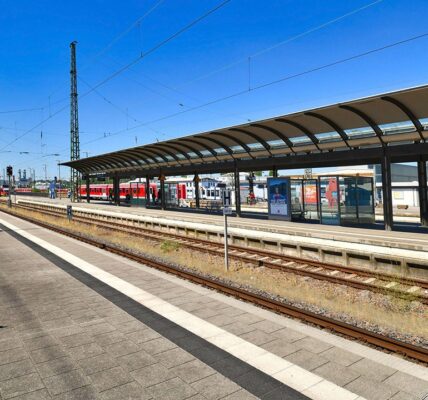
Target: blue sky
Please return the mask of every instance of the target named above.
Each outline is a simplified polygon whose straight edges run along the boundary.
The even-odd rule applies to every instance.
[[[221,2],[212,0],[129,0],[125,2],[102,0],[64,2],[41,0],[37,2],[3,0],[0,21],[0,172],[9,163],[17,168],[35,168],[38,176],[43,176],[43,164],[47,164],[48,177],[57,173],[56,160],[69,160],[69,42],[77,40],[79,107],[82,157],[197,132],[387,91],[427,83],[428,37],[347,63],[275,85],[170,118],[166,117],[236,92],[247,90],[249,83],[249,56],[373,2],[367,1],[272,0],[268,2],[252,0],[233,0],[186,32],[143,59],[126,71],[98,88],[98,93],[83,94],[108,76]],[[384,0],[339,21],[251,58],[250,86],[255,86],[416,35],[428,32],[422,21],[427,20],[427,1]],[[156,9],[108,48],[109,44],[158,2]],[[62,108],[63,110],[30,132],[26,132]],[[11,113],[5,111],[36,109],[31,111]]]

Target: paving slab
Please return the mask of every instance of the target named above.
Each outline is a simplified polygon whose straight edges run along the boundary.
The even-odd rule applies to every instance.
[[[346,387],[347,388],[354,392],[362,393],[367,399],[376,400],[387,400],[391,398],[400,391],[398,389],[388,385],[384,383],[380,383],[374,380],[364,377],[360,377],[347,384]]]
[[[65,337],[74,335],[78,338],[93,338],[96,342],[86,343],[75,342],[76,347],[67,347],[66,343],[72,343],[72,339],[65,340],[64,345],[60,337],[47,330],[46,335],[50,335],[55,340],[59,339],[60,345],[55,345],[31,351],[52,350],[57,356],[41,362],[53,360],[62,357],[55,351],[62,349],[68,353],[71,349],[70,357],[76,364],[88,358],[106,354],[116,359],[143,351],[155,360],[155,364],[146,366],[136,365],[133,371],[122,368],[125,374],[129,374],[131,381],[117,385],[123,387],[134,382],[142,386],[146,376],[150,377],[149,370],[157,369],[163,380],[149,386],[161,385],[158,391],[150,392],[155,396],[164,391],[168,397],[168,388],[176,383],[185,394],[187,386],[182,387],[181,382],[188,384],[185,380],[173,373],[174,368],[178,368],[184,364],[193,362],[195,358],[185,351],[176,348],[168,349],[157,354],[150,354],[150,344],[145,348],[142,344],[157,340],[161,345],[162,336],[145,327],[138,321],[128,315],[119,313],[111,316],[97,312],[97,304],[89,310],[81,303],[91,303],[91,299],[103,297],[68,278],[64,279],[64,272],[56,271],[56,279],[43,280],[43,285],[51,285],[63,277],[63,282],[67,282],[67,290],[75,285],[70,291],[75,296],[79,297],[80,308],[72,308],[68,311],[66,317],[62,316],[58,320],[81,327],[83,332],[73,332]],[[209,301],[198,301],[189,308],[191,314],[195,315],[199,314],[217,326],[221,324],[224,331],[233,333],[234,326],[238,335],[248,335],[244,338],[250,343],[262,340],[259,344],[263,349],[286,359],[296,359],[295,364],[301,366],[306,362],[313,369],[317,370],[320,376],[329,376],[331,380],[339,382],[339,374],[344,381],[339,384],[344,385],[353,383],[348,378],[357,376],[354,381],[364,375],[358,371],[365,366],[359,362],[367,358],[356,359],[351,352],[341,352],[329,341],[324,341],[308,335],[308,330],[301,331],[294,329],[290,329],[285,318],[276,316],[266,318],[267,312],[254,310],[252,306],[245,305],[241,307],[228,299],[219,300],[221,296],[210,292],[205,299],[212,297]],[[184,294],[183,287],[192,293],[191,298],[204,298],[206,291],[191,288],[189,284],[175,280],[170,277],[160,278],[160,274],[152,274],[156,280],[163,279],[167,280],[168,284],[157,286],[158,290],[153,291],[167,299],[178,300],[167,291],[176,286],[175,294]],[[38,340],[40,332],[36,330],[38,325],[48,323],[55,320],[40,320],[37,315],[23,309],[23,318],[17,318],[16,323],[22,331],[33,329],[32,333],[28,332],[30,343],[34,342],[36,346],[44,345],[42,339]],[[125,280],[126,277],[133,279],[138,275],[150,275],[150,272],[129,262],[123,260],[115,264],[114,270],[115,276]],[[96,266],[106,265],[106,260],[115,257],[110,255],[102,255],[100,250],[92,249],[92,259]],[[68,239],[63,239],[62,243],[66,249],[76,251],[81,246]],[[120,308],[106,304],[104,300],[99,300],[99,307],[103,306],[107,310]],[[25,301],[31,301],[38,298],[43,291],[39,291]],[[70,304],[74,304],[69,295],[60,300]],[[222,325],[231,315],[234,319],[235,323]],[[291,346],[285,351],[278,341]],[[49,238],[52,234],[48,232],[43,232],[44,238]],[[363,395],[362,390],[356,383],[355,388],[362,392],[356,394]],[[418,381],[408,383],[416,386],[415,391],[417,390]],[[342,357],[343,361],[339,363],[334,357]],[[43,309],[48,313],[53,304]],[[60,324],[52,329],[65,329]],[[198,396],[204,394],[197,392],[189,396]],[[164,385],[165,381],[172,381],[170,386]],[[140,284],[151,280],[139,279]],[[270,343],[276,343],[269,348],[264,347]],[[96,388],[91,379],[89,386]],[[138,272],[130,274],[130,268]],[[150,292],[150,284],[144,288]],[[392,368],[393,374],[397,372],[396,368]],[[270,342],[260,343],[269,338]],[[107,368],[98,372],[107,372]],[[84,372],[83,368],[79,366],[80,371]],[[237,392],[241,391],[239,384]],[[250,311],[242,312],[245,308]],[[90,326],[95,327],[92,332]],[[221,310],[225,312],[224,317]],[[98,325],[100,330],[96,331]]]

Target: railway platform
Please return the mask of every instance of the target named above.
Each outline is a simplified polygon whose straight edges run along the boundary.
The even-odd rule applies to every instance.
[[[404,273],[412,276],[426,278],[428,274],[428,242],[424,233],[378,231],[369,229],[307,224],[302,223],[259,219],[228,217],[230,241],[237,245],[261,247],[269,250],[278,251],[292,256],[347,266],[373,269],[395,273]],[[142,224],[166,231],[174,231],[184,236],[198,236],[221,241],[224,219],[219,215],[210,215],[191,212],[127,207],[116,207],[102,202],[82,202],[73,204],[73,210],[83,216],[96,216],[106,219],[110,218],[127,222]],[[17,198],[18,204],[58,207],[63,211],[70,202],[64,199],[51,200],[42,198],[30,198],[23,196]]]
[[[0,326],[0,399],[7,399],[229,399],[368,399],[417,400],[428,393],[428,371],[425,367],[254,306],[77,241],[0,212]]]

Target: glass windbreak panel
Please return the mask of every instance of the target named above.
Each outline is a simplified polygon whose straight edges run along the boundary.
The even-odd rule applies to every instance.
[[[358,224],[358,190],[357,186],[356,177],[339,177],[339,183],[340,191],[341,219],[342,223],[347,224]]]
[[[294,179],[290,181],[291,195],[291,207],[292,219],[304,219],[303,194],[303,180]]]
[[[303,181],[303,196],[305,215],[305,219],[310,220],[319,220],[318,194],[319,190],[318,185],[318,181],[315,179],[308,179]]]
[[[177,185],[176,183],[165,183],[165,203],[167,207],[177,207],[179,204]]]
[[[358,201],[358,206],[359,222],[362,223],[370,223],[370,224],[375,222],[374,204],[373,187],[373,179],[370,177],[357,177]]]
[[[338,190],[338,177],[320,177],[320,204],[321,224],[340,225],[340,212],[338,200],[339,195]]]

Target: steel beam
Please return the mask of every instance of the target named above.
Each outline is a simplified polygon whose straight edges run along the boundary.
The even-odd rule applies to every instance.
[[[428,199],[427,176],[427,166],[426,161],[418,160],[418,172],[419,192],[419,196],[420,216],[421,226],[428,227]]]
[[[161,208],[162,210],[166,210],[165,192],[165,183],[163,179],[161,179],[160,182],[161,201]]]
[[[233,137],[235,136],[222,132],[218,132],[216,131],[211,133],[214,135],[216,135],[224,137],[234,142],[241,147],[242,147],[245,152],[252,158],[254,158],[254,157],[251,153],[251,149],[248,147],[249,146],[240,140]]]
[[[88,173],[86,176],[86,185],[87,203],[90,203],[90,177]]]
[[[351,112],[357,115],[367,123],[372,129],[374,131],[380,142],[384,147],[385,143],[383,139],[383,132],[374,120],[362,111],[354,107],[347,105],[340,105],[339,107],[343,109]]]
[[[275,120],[275,121],[288,124],[296,128],[301,131],[304,135],[308,137],[318,150],[321,151],[320,147],[319,146],[319,141],[313,133],[308,129],[304,126],[294,121],[287,119],[283,118],[279,118]]]
[[[292,152],[295,153],[294,149],[293,148],[293,144],[288,137],[281,132],[276,129],[263,125],[259,123],[251,123],[250,126],[265,130],[273,134],[283,141]]]
[[[270,152],[271,148],[270,145],[258,135],[243,129],[239,128],[230,128],[229,131],[242,133],[252,138],[253,139],[263,147],[264,147],[267,152],[271,155],[272,155],[271,150]]]
[[[120,206],[120,179],[118,175],[119,174],[115,174],[113,178],[113,188],[114,204],[118,206]]]
[[[350,146],[348,143],[349,138],[345,131],[337,124],[332,120],[324,116],[324,115],[313,112],[306,112],[305,115],[311,116],[318,119],[322,121],[332,128],[333,130],[337,132],[348,148],[350,148]]]
[[[200,207],[200,200],[199,183],[199,178],[198,174],[195,174],[194,179],[195,197],[196,204],[196,208],[199,209]]]
[[[398,100],[392,97],[388,96],[381,97],[382,100],[389,102],[393,104],[397,107],[407,116],[414,126],[416,130],[419,134],[421,140],[425,142],[425,139],[423,135],[423,131],[424,129],[418,118],[415,115],[408,107]]]
[[[382,177],[382,196],[383,206],[384,222],[385,230],[390,231],[393,229],[393,216],[392,193],[392,188],[391,165],[391,161],[389,155],[385,153],[381,159]]]
[[[146,176],[145,188],[146,208],[148,208],[150,204],[150,178],[147,174]]]
[[[239,217],[241,216],[241,206],[240,187],[240,182],[239,171],[238,167],[235,167],[234,174],[235,194],[235,200],[236,216]]]
[[[204,151],[205,150],[209,152],[216,158],[217,158],[217,153],[212,148],[208,147],[207,147],[203,144],[195,139],[190,139],[186,137],[187,138],[184,138],[180,139],[180,142],[187,142],[191,143],[196,144],[199,146],[200,146],[204,147]]]

